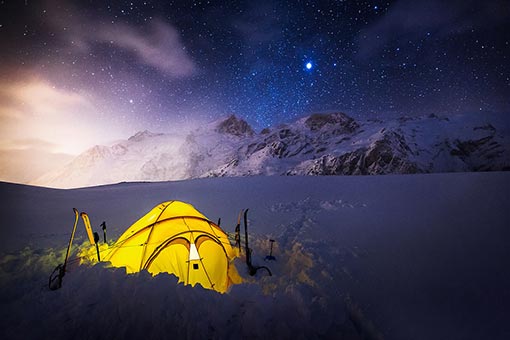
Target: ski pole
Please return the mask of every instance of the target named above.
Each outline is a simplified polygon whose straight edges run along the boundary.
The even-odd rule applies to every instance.
[[[98,261],[102,261],[100,259],[100,254],[98,244],[99,236],[97,232],[94,232],[94,238],[96,250],[97,251]]]
[[[273,249],[273,245],[275,241],[276,240],[271,239],[269,240],[270,242],[270,254],[264,258],[266,259],[264,260],[276,260],[276,259],[272,254]]]
[[[106,232],[106,224],[104,220],[101,225],[103,231],[104,241],[105,245],[107,243]]]

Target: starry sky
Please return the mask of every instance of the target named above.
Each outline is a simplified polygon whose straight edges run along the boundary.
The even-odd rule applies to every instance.
[[[0,0],[0,160],[8,153],[26,156],[35,152],[54,155],[76,154],[93,145],[127,137],[142,129],[160,132],[189,128],[233,113],[245,119],[256,129],[291,121],[313,112],[342,111],[354,117],[387,119],[400,115],[449,114],[468,112],[510,112],[510,2],[506,0],[479,1],[469,0],[327,1],[110,1]]]

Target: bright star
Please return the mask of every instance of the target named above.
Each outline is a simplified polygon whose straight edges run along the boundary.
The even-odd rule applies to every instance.
[[[313,63],[309,62],[306,64],[306,67],[309,71],[311,69],[313,65],[311,64]]]

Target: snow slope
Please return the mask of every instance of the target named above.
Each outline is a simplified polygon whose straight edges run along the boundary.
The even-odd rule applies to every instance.
[[[482,171],[498,171],[510,169],[510,129],[507,118],[493,114],[475,114],[453,115],[447,118],[433,115],[414,118],[404,118],[384,122],[375,120],[357,121],[342,113],[311,114],[292,123],[264,130],[257,134],[246,122],[234,116],[205,125],[187,134],[178,133],[156,134],[146,131],[137,134],[112,146],[95,146],[79,156],[63,168],[35,180],[33,184],[51,187],[69,188],[129,181],[158,181],[210,177],[261,175],[361,175]]]
[[[177,182],[133,183],[69,190],[61,190],[0,183],[0,233],[0,339],[50,338],[57,339],[194,338],[228,339],[251,338],[299,339],[322,338],[362,339],[355,327],[370,333],[372,338],[399,339],[508,339],[510,335],[510,246],[510,172],[417,175],[308,177],[256,177],[201,179]],[[116,238],[132,223],[158,203],[174,199],[188,201],[212,220],[222,217],[222,227],[232,232],[238,210],[249,206],[254,263],[269,265],[274,275],[268,278],[262,273],[250,278],[241,262],[237,266],[247,281],[223,295],[211,291],[176,284],[176,278],[169,275],[152,276],[145,272],[128,276],[120,269],[107,268],[103,265],[83,266],[72,265],[59,291],[48,291],[47,280],[52,269],[62,261],[72,225],[72,207],[88,212],[95,230],[103,220],[107,222],[109,237]],[[276,262],[265,263],[270,237],[276,240]],[[80,223],[76,236],[77,244],[85,241],[85,230]]]

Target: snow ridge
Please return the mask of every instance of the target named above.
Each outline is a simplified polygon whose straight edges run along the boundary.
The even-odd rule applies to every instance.
[[[206,125],[187,134],[153,133],[147,130],[139,132],[133,136],[112,146],[95,146],[77,157],[62,169],[44,176],[30,184],[63,188],[108,184],[127,181],[162,181],[209,177],[263,175],[359,175],[489,171],[504,171],[510,169],[510,139],[505,124],[490,121],[491,116],[479,114],[470,114],[451,116],[447,118],[434,115],[414,118],[405,117],[396,120],[383,122],[378,120],[358,121],[341,112],[328,113],[316,113],[300,119],[293,123],[265,129],[257,134],[246,121],[232,115],[225,119]]]

